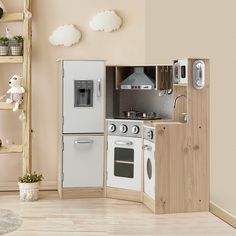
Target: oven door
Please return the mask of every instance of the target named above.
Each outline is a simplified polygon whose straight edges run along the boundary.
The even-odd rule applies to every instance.
[[[108,139],[107,165],[107,186],[117,188],[127,189],[130,190],[141,191],[141,172],[142,142],[142,138],[136,138],[113,136],[109,136]]]

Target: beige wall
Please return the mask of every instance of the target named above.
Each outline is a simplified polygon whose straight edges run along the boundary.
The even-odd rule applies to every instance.
[[[57,65],[56,61],[58,58],[77,59],[102,59],[107,60],[107,63],[144,63],[145,59],[145,0],[138,0],[134,6],[133,0],[101,0],[97,1],[91,0],[71,0],[67,1],[57,0],[33,0],[33,13],[34,17],[33,24],[33,128],[35,131],[35,136],[33,140],[33,167],[44,175],[50,183],[56,181],[57,169],[57,155],[56,150],[57,144],[56,140],[57,130],[57,84],[58,80],[57,75]],[[123,17],[123,26],[121,30],[110,34],[91,31],[88,26],[88,22],[98,10],[107,9],[114,9]],[[48,37],[55,28],[64,24],[75,24],[81,31],[83,35],[80,44],[71,48],[59,47],[54,47],[49,44]]]
[[[236,17],[235,13],[236,5],[236,0],[218,1],[210,1],[198,0],[197,2],[192,0],[165,1],[159,0],[147,0],[147,37],[146,41],[147,59],[147,63],[168,63],[172,59],[186,57],[205,57],[210,58],[211,62],[210,115],[210,137],[211,141],[210,148],[210,182],[211,186],[210,189],[211,201],[235,215],[236,215],[236,190],[235,186],[236,174],[236,146],[235,142],[236,120],[235,92],[236,82],[236,76],[234,71],[236,59],[236,32],[235,27]],[[202,12],[197,12],[198,8]]]

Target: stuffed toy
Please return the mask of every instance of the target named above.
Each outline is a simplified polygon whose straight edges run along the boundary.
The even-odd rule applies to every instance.
[[[2,1],[0,1],[0,18],[2,18],[4,12],[5,14],[6,10],[6,9]]]
[[[7,104],[15,103],[15,105],[13,109],[14,112],[19,110],[19,106],[23,101],[23,95],[25,92],[25,90],[21,85],[22,76],[21,78],[19,75],[15,75],[10,79],[9,84],[10,88],[7,92],[7,94],[10,94],[10,99],[9,97],[6,101]]]

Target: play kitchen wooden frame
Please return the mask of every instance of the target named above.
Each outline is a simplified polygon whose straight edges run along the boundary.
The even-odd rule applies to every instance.
[[[155,66],[153,65],[145,65],[147,73],[150,73],[155,80],[155,90],[167,90],[172,89],[172,95],[174,99],[175,106],[172,110],[172,119],[153,120],[143,121],[143,125],[154,129],[155,149],[155,192],[154,197],[149,195],[144,190],[145,183],[143,179],[144,174],[142,170],[142,184],[141,191],[137,191],[119,188],[107,187],[106,182],[107,171],[104,171],[104,186],[100,188],[86,187],[88,188],[63,188],[62,183],[63,177],[61,133],[62,125],[62,94],[59,93],[59,128],[59,163],[58,190],[62,198],[99,197],[104,197],[128,200],[142,202],[154,212],[158,214],[183,212],[202,211],[209,211],[209,75],[209,59],[187,59],[185,65],[186,79],[183,84],[180,80],[173,84],[171,74],[169,73],[169,80],[162,78],[159,73],[163,72],[166,68],[173,73],[172,66],[168,65]],[[129,75],[131,66],[107,66],[106,82],[115,77],[115,90],[119,90],[121,81]],[[108,132],[105,124],[105,138],[104,147],[105,153],[104,170],[107,170],[107,154],[106,156]],[[143,163],[144,159],[142,152],[142,169],[146,168]],[[59,92],[63,90],[59,82]],[[201,62],[203,66],[195,65]],[[142,137],[144,141],[143,132]]]

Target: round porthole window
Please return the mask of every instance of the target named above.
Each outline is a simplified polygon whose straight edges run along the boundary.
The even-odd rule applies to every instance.
[[[147,163],[147,167],[146,165],[147,170],[147,174],[149,179],[153,178],[152,177],[152,164],[150,158],[148,158]]]

